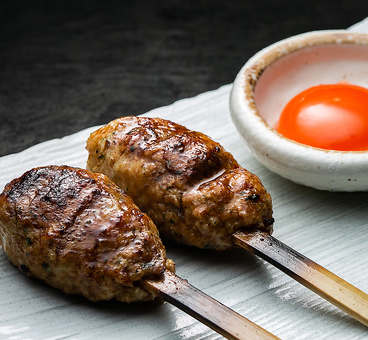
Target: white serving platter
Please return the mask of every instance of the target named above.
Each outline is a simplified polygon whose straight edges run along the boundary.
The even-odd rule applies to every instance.
[[[231,85],[148,112],[145,116],[154,116],[169,119],[193,129],[206,133],[232,153],[241,165],[258,175],[273,198],[275,223],[274,236],[364,291],[368,293],[368,193],[335,193],[320,191],[295,184],[269,171],[254,159],[246,148],[231,121],[228,104]],[[242,249],[221,253],[168,244],[167,253],[176,263],[178,275],[206,293],[283,339],[287,340],[310,339],[368,339],[368,329],[269,264]],[[219,335],[183,312],[167,303],[160,305],[153,303],[125,304],[112,302],[93,304],[82,298],[68,296],[44,284],[26,277],[8,261],[2,249],[0,249],[0,339],[47,340],[66,339],[70,340],[95,339],[161,339],[221,339]],[[51,164],[85,167],[86,157],[85,142],[90,133],[98,127],[93,127],[70,136],[45,142],[18,153],[0,158],[0,190],[11,180],[33,167]],[[368,20],[353,26],[354,31],[368,32]]]

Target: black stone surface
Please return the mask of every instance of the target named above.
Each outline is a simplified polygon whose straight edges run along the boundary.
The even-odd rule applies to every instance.
[[[123,115],[137,115],[186,97],[191,97],[232,82],[240,68],[254,53],[272,43],[286,37],[311,30],[346,28],[368,17],[368,1],[340,1],[336,0],[310,1],[250,1],[198,0],[194,1],[172,0],[88,1],[36,1],[10,1],[0,6],[0,119],[0,156],[20,151],[48,139],[65,136],[94,125],[103,124]]]

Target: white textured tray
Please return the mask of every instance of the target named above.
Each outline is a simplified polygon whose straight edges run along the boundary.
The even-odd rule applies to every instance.
[[[194,98],[182,100],[169,106],[156,109],[146,114],[169,119],[205,133],[221,143],[245,167],[259,176],[272,196],[274,204],[275,229],[274,236],[366,292],[368,292],[368,212],[368,193],[329,193],[296,185],[270,172],[254,160],[238,135],[229,115],[228,101],[231,84],[214,91],[202,94]],[[170,245],[167,249],[168,255],[176,262],[178,275],[186,279],[195,286],[283,339],[368,339],[368,329],[346,315],[269,264],[243,250],[220,253]],[[11,265],[0,248],[0,339],[183,339],[217,339],[221,337],[189,316],[167,303],[158,306],[154,303],[127,304],[117,303],[92,304],[82,298],[70,297],[37,281],[28,278]],[[50,164],[62,164],[84,167],[87,156],[85,141],[96,126],[73,135],[39,144],[20,153],[0,158],[0,190],[11,180],[33,167]],[[368,32],[368,20],[352,27],[354,31]]]

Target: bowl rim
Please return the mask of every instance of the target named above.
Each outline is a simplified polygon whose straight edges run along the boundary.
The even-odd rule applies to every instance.
[[[257,110],[254,93],[257,82],[266,68],[274,62],[290,53],[310,47],[333,44],[344,45],[348,44],[368,46],[368,34],[352,32],[345,30],[322,30],[304,33],[281,40],[263,49],[250,58],[241,69],[235,79],[230,95],[230,112],[233,122],[254,155],[259,161],[275,172],[285,177],[283,168],[287,167],[303,173],[312,173],[317,175],[323,172],[337,172],[333,170],[333,164],[339,163],[338,172],[342,174],[346,176],[351,173],[351,166],[353,162],[353,170],[356,175],[363,172],[368,174],[368,151],[341,151],[321,149],[296,142],[283,136],[266,123]],[[289,156],[285,161],[285,149]]]

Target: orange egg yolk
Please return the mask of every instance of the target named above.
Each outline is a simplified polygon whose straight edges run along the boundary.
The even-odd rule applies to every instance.
[[[321,85],[312,87],[300,93],[296,96],[287,104],[282,112],[279,120],[275,126],[276,131],[288,138],[303,144],[324,149],[344,151],[355,151],[368,150],[368,89],[358,86],[345,83],[339,83],[331,85]]]

